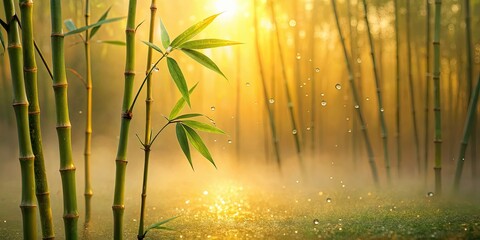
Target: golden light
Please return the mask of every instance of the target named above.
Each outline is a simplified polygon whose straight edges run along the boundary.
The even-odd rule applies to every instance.
[[[215,8],[217,11],[218,12],[222,12],[224,13],[220,16],[226,18],[230,18],[234,16],[236,13],[238,9],[238,4],[236,0],[219,0],[215,2]]]

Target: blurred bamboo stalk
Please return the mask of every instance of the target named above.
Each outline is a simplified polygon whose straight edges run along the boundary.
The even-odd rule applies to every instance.
[[[430,99],[431,85],[430,81],[431,77],[430,59],[431,51],[431,27],[430,23],[431,9],[430,5],[429,0],[425,0],[426,16],[426,49],[425,62],[426,68],[425,83],[426,87],[425,92],[425,125],[424,160],[424,180],[425,184],[427,183],[428,175],[429,150],[430,134],[430,124],[429,120],[430,112]]]
[[[400,98],[401,90],[401,79],[400,74],[401,76],[400,59],[400,49],[399,26],[399,9],[398,0],[394,0],[395,12],[395,30],[396,52],[396,118],[395,122],[396,126],[396,142],[397,164],[397,174],[399,178],[401,175],[401,168],[402,158],[401,151],[402,153],[401,136],[401,96]]]
[[[372,174],[374,182],[379,187],[379,182],[377,169],[374,157],[373,150],[368,134],[364,116],[363,115],[360,104],[360,100],[359,96],[354,80],[353,72],[348,55],[344,37],[342,33],[337,11],[335,0],[331,0],[335,17],[337,28],[342,45],[345,59],[345,61],[348,72],[350,86],[352,90],[352,93],[356,111],[360,122],[362,131],[369,160],[370,167]]]
[[[22,214],[23,232],[23,238],[28,240],[37,238],[36,221],[35,182],[34,163],[35,158],[30,138],[30,132],[28,114],[28,103],[25,86],[23,71],[22,46],[20,38],[19,23],[16,18],[15,8],[13,0],[4,0],[5,15],[7,19],[8,29],[8,54],[10,61],[10,65],[13,93],[13,106],[15,113],[17,127],[19,155],[19,159],[21,168],[22,186],[22,193],[20,206]]]
[[[387,177],[388,183],[391,183],[390,164],[389,156],[388,151],[388,134],[384,112],[382,97],[381,93],[380,80],[379,74],[377,68],[377,63],[375,55],[375,51],[372,34],[369,23],[368,18],[368,6],[366,0],[363,0],[363,5],[365,22],[366,24],[370,47],[371,60],[372,60],[376,91],[378,102],[378,107],[379,111],[382,136],[384,151],[384,158]]]
[[[42,142],[42,138],[40,120],[40,110],[38,98],[37,75],[37,66],[35,58],[35,53],[33,35],[33,0],[22,0],[20,4],[22,28],[22,46],[23,44],[24,74],[26,91],[28,102],[28,112],[30,132],[30,137],[33,153],[35,156],[34,164],[35,174],[35,190],[38,203],[42,229],[42,239],[53,239],[55,236],[54,229],[48,184],[45,167]]]

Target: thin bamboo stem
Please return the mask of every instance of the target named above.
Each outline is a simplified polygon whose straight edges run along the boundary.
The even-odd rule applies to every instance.
[[[395,120],[396,128],[396,140],[397,174],[400,178],[401,174],[401,168],[402,158],[401,154],[402,150],[401,139],[401,122],[400,118],[401,106],[401,93],[400,60],[400,49],[399,26],[399,10],[398,1],[394,0],[395,10],[395,30],[396,52],[396,122]]]
[[[87,97],[86,108],[86,123],[85,132],[84,155],[84,174],[85,186],[84,190],[85,204],[85,226],[87,226],[90,221],[91,217],[91,200],[93,196],[93,190],[91,184],[90,170],[91,154],[92,132],[92,93],[93,89],[91,67],[91,62],[90,37],[90,31],[87,29],[85,32],[85,39],[84,44],[85,48],[86,68],[86,89]],[[90,1],[86,0],[85,7],[85,26],[90,25]]]
[[[17,125],[17,129],[19,149],[19,159],[21,168],[22,186],[22,193],[20,206],[22,214],[23,234],[23,239],[37,239],[36,222],[35,184],[34,167],[34,161],[35,157],[32,148],[30,137],[30,131],[28,117],[28,102],[25,87],[23,71],[22,46],[19,33],[20,33],[18,21],[15,18],[15,9],[13,0],[4,0],[5,15],[7,19],[8,27],[8,54],[10,61],[10,66],[14,100],[13,103]]]
[[[472,132],[475,134],[472,130],[474,125],[475,117],[477,110],[478,100],[478,96],[480,92],[480,74],[475,88],[469,104],[467,115],[464,126],[463,133],[463,137],[460,146],[459,158],[458,156],[454,182],[454,191],[458,192],[462,175],[463,166],[465,161],[465,157],[469,139]]]
[[[414,85],[412,65],[412,56],[411,45],[410,41],[411,41],[410,14],[411,10],[410,5],[410,0],[407,0],[407,13],[406,17],[407,33],[407,57],[408,73],[409,87],[411,98],[410,98],[412,118],[414,138],[414,142],[416,151],[417,170],[420,174],[421,170],[421,164],[420,153],[419,138],[418,131],[416,113],[415,106],[415,96]]]
[[[442,0],[435,0],[435,23],[433,44],[434,56],[433,76],[434,86],[434,103],[435,125],[435,134],[434,138],[435,150],[435,164],[434,168],[435,172],[435,189],[436,193],[440,195],[442,190],[442,180],[441,176],[442,162],[442,144],[441,113],[441,108],[440,101],[441,97],[440,90],[440,67],[441,69],[440,62],[440,43],[441,21],[441,8]]]
[[[269,96],[266,83],[263,63],[261,55],[261,50],[259,37],[258,20],[257,5],[258,1],[254,0],[254,6],[255,40],[257,59],[259,67],[260,77],[262,82],[264,98],[265,98],[265,105],[267,112],[272,136],[272,140],[274,148],[276,162],[279,169],[281,169],[281,159],[279,151],[279,139],[277,135],[277,131],[273,114],[272,106],[270,104],[269,100]]]
[[[430,81],[431,75],[430,61],[431,49],[431,27],[430,22],[431,10],[429,0],[425,0],[426,8],[426,51],[425,62],[426,68],[425,83],[426,87],[425,92],[425,131],[424,164],[424,180],[426,184],[428,177],[429,154],[430,132],[430,124],[429,120],[430,114],[430,103],[431,105],[430,97],[431,85]]]
[[[124,71],[125,78],[123,99],[121,121],[120,135],[116,158],[115,188],[114,191],[114,199],[112,207],[114,220],[114,239],[119,240],[123,239],[123,217],[125,208],[124,204],[126,167],[127,163],[127,153],[129,130],[131,120],[133,116],[130,107],[132,104],[133,86],[135,75],[135,21],[137,0],[129,0],[128,15],[126,29],[126,54],[125,73]]]
[[[144,239],[145,235],[144,230],[145,210],[147,193],[148,175],[148,170],[150,157],[151,147],[152,139],[151,141],[152,125],[152,116],[151,111],[153,102],[152,93],[152,83],[151,79],[152,75],[149,71],[151,69],[152,61],[152,57],[153,53],[152,48],[148,48],[146,70],[147,84],[145,105],[146,109],[145,127],[144,150],[144,167],[142,189],[141,200],[141,204],[139,226],[138,230],[137,239]],[[150,17],[149,40],[150,43],[153,43],[155,32],[155,17],[157,9],[156,0],[151,1],[150,9],[151,13]]]
[[[375,50],[372,36],[368,19],[368,6],[366,0],[363,0],[363,6],[365,22],[367,27],[368,36],[370,47],[370,53],[373,66],[374,77],[375,81],[376,92],[378,101],[378,107],[380,119],[381,129],[381,136],[383,141],[384,153],[384,158],[387,177],[388,183],[391,183],[390,164],[388,146],[388,134],[384,111],[383,103],[382,99],[379,74],[377,68],[377,63],[375,54]]]
[[[360,100],[359,96],[354,80],[353,72],[348,55],[344,37],[342,33],[337,11],[336,4],[335,0],[331,0],[335,17],[337,28],[342,45],[345,59],[345,61],[348,72],[350,86],[352,90],[352,93],[356,111],[360,122],[362,131],[369,160],[370,167],[372,174],[373,179],[375,184],[379,187],[379,182],[377,169],[374,157],[373,150],[367,130],[365,119],[362,112],[360,104]]]
[[[37,66],[35,58],[35,52],[33,36],[33,0],[25,0],[20,2],[22,29],[22,38],[24,66],[24,73],[27,98],[29,103],[28,108],[28,112],[30,132],[30,136],[33,152],[35,156],[34,167],[35,171],[35,192],[38,204],[42,230],[42,239],[54,239],[55,235],[51,209],[50,204],[50,198],[44,160],[40,119],[40,110],[38,98],[37,75]]]

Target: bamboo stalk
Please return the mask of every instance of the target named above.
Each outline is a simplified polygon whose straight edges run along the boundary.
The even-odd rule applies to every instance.
[[[120,135],[116,158],[115,188],[114,191],[114,199],[112,207],[114,220],[114,239],[119,240],[123,239],[123,216],[125,208],[124,204],[125,182],[127,159],[127,153],[129,130],[131,120],[133,116],[130,108],[132,101],[133,89],[133,85],[135,74],[135,26],[136,5],[138,1],[134,0],[129,0],[128,15],[126,29],[126,54],[124,91],[122,109]]]
[[[480,76],[479,76],[476,87],[470,100],[467,115],[464,126],[463,133],[463,137],[460,146],[459,158],[458,156],[454,182],[454,191],[458,193],[464,163],[465,161],[465,157],[469,139],[471,134],[475,133],[472,129],[475,123],[475,117],[477,110],[478,100],[478,96],[480,92]]]
[[[379,74],[377,68],[377,63],[375,55],[375,51],[372,34],[371,35],[370,25],[368,19],[368,8],[366,0],[363,0],[363,5],[365,22],[367,27],[368,36],[370,47],[370,53],[373,66],[374,77],[375,81],[376,92],[378,101],[378,106],[380,118],[381,130],[381,136],[383,141],[384,153],[384,158],[387,177],[388,183],[391,183],[390,164],[388,148],[388,134],[384,112],[383,104],[380,85],[380,79]]]
[[[84,155],[84,174],[85,186],[84,190],[85,204],[85,226],[87,226],[90,221],[91,217],[91,200],[93,196],[93,192],[91,184],[90,172],[92,133],[92,95],[93,87],[92,83],[91,64],[90,35],[90,31],[87,29],[85,32],[85,38],[84,45],[86,64],[86,91],[87,95],[86,110],[86,123],[85,132]],[[90,25],[90,1],[86,0],[85,5],[85,26]]]
[[[425,179],[424,180],[426,184],[428,177],[429,148],[430,136],[429,114],[431,112],[429,111],[430,105],[430,97],[431,85],[430,81],[431,73],[430,65],[431,43],[430,45],[431,39],[431,33],[430,35],[431,29],[430,20],[431,12],[429,0],[425,0],[426,8],[426,55],[425,59],[426,71],[426,78],[425,82],[426,86],[425,101],[425,132],[424,167],[424,175]]]
[[[273,21],[273,26],[275,30],[280,63],[281,64],[282,74],[283,83],[286,95],[289,114],[291,125],[292,130],[292,134],[294,138],[297,156],[299,160],[301,169],[303,174],[305,174],[305,168],[302,156],[301,146],[299,134],[300,134],[295,117],[294,108],[292,100],[290,88],[287,79],[288,79],[286,71],[286,66],[283,54],[283,49],[280,40],[280,35],[274,5],[274,1],[270,1],[270,9],[272,14],[271,16]]]
[[[360,100],[358,92],[354,82],[353,70],[352,69],[347,51],[344,37],[342,33],[337,11],[335,0],[331,0],[335,17],[337,28],[342,45],[345,59],[346,66],[348,71],[349,81],[352,92],[354,102],[356,111],[360,122],[362,131],[369,160],[370,167],[372,174],[373,179],[375,184],[379,187],[379,182],[376,164],[374,158],[373,149],[368,134],[364,116],[363,115],[360,104]]]
[[[40,110],[38,98],[37,75],[37,66],[35,58],[35,53],[33,35],[33,0],[24,0],[20,2],[22,29],[22,39],[23,51],[25,84],[27,97],[29,103],[28,108],[28,112],[30,132],[30,137],[33,153],[35,156],[34,167],[35,171],[35,191],[38,203],[42,229],[42,239],[55,239],[54,229],[48,184],[45,167],[42,142],[42,138],[40,122]]]
[[[144,226],[145,210],[147,193],[148,175],[148,170],[150,157],[152,137],[151,135],[152,131],[152,118],[151,111],[153,102],[152,93],[152,82],[151,80],[152,74],[149,73],[152,65],[152,57],[153,53],[152,48],[148,47],[147,57],[146,72],[147,82],[146,97],[145,104],[146,110],[145,127],[144,150],[144,167],[142,188],[141,199],[141,203],[139,225],[137,239],[144,239],[145,236],[144,231]],[[151,43],[153,43],[155,32],[155,16],[157,9],[156,0],[152,0],[150,8],[151,13],[150,16],[149,41]]]
[[[60,170],[62,181],[64,211],[65,239],[78,239],[77,227],[78,217],[76,191],[75,168],[72,156],[71,131],[71,126],[69,118],[67,88],[68,84],[66,76],[65,66],[64,45],[64,37],[62,29],[62,15],[61,0],[50,0],[51,11],[52,33],[51,37],[52,45],[53,81],[53,85],[55,96],[55,101],[57,121],[57,133],[59,145],[60,157]]]
[[[398,1],[394,0],[395,10],[395,30],[396,52],[396,122],[395,120],[396,128],[396,144],[397,166],[397,174],[400,178],[401,172],[401,168],[402,158],[401,154],[402,150],[401,139],[401,122],[400,118],[401,106],[401,98],[400,94],[401,90],[400,63],[400,50],[399,27],[399,10]]]
[[[407,57],[408,73],[409,87],[411,98],[410,98],[412,118],[413,124],[414,142],[416,151],[417,167],[417,171],[420,173],[421,169],[420,150],[419,141],[417,122],[415,107],[415,97],[412,66],[412,59],[411,42],[410,44],[411,39],[410,18],[410,14],[411,10],[410,5],[410,0],[407,0],[407,13],[406,17],[407,31]]]
[[[22,214],[23,234],[23,239],[37,239],[36,222],[35,184],[34,167],[34,161],[35,157],[32,148],[30,137],[30,133],[28,117],[28,102],[25,89],[23,70],[22,47],[19,34],[19,24],[15,17],[16,14],[13,0],[4,0],[5,15],[7,19],[8,27],[8,54],[10,61],[10,66],[14,100],[12,101],[16,119],[19,149],[19,159],[21,168],[22,188],[21,201],[20,206]]]
[[[270,106],[269,97],[266,83],[263,63],[261,55],[261,49],[259,39],[258,19],[257,6],[257,0],[254,0],[254,6],[255,40],[256,51],[259,68],[260,76],[262,83],[263,88],[263,92],[265,99],[265,105],[267,112],[272,136],[272,140],[274,148],[276,162],[279,169],[281,169],[281,159],[279,151],[279,140],[277,135],[277,131],[273,114],[272,106]]]
[[[440,42],[441,20],[441,8],[442,0],[435,0],[435,19],[434,38],[433,42],[434,58],[433,74],[434,88],[434,102],[435,124],[435,134],[434,138],[435,148],[435,164],[434,168],[435,174],[435,190],[437,194],[441,194],[442,186],[441,170],[442,166],[442,140],[441,117],[441,108],[440,101],[441,97],[440,90],[440,56]]]

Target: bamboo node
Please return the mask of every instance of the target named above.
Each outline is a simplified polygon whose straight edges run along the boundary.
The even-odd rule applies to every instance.
[[[21,209],[24,210],[30,209],[34,209],[38,206],[35,204],[30,204],[22,203],[20,206]]]
[[[15,108],[15,107],[28,106],[29,105],[28,102],[15,102],[11,105]]]
[[[30,67],[30,68],[28,67],[24,67],[24,71],[27,72],[32,73],[37,72],[37,68],[35,67]]]
[[[53,86],[54,89],[65,88],[69,87],[68,86],[68,83],[64,82],[66,83],[54,83]]]
[[[33,1],[23,1],[20,3],[20,7],[22,8],[26,7],[24,8],[29,8],[33,6]]]
[[[58,125],[57,123],[56,129],[64,129],[71,128],[71,124],[69,123],[59,123]]]
[[[76,169],[76,167],[72,165],[73,166],[62,168],[59,170],[61,173],[73,171],[77,170]]]
[[[63,218],[66,219],[74,219],[79,218],[79,214],[75,212],[76,213],[69,213],[64,215]]]
[[[127,160],[119,159],[114,160],[117,162],[115,163],[124,164],[126,165],[128,162]]]
[[[133,71],[125,71],[124,74],[126,76],[134,76],[135,74],[135,72]]]
[[[434,143],[442,143],[442,139],[434,139]]]
[[[54,37],[64,38],[64,34],[62,33],[52,33],[51,35],[52,39]]]
[[[112,208],[114,210],[124,210],[125,208],[125,206],[123,205],[113,205]]]
[[[127,119],[131,120],[133,117],[133,113],[129,111],[127,112],[122,113],[122,115],[121,115],[123,119]]]
[[[22,45],[14,42],[14,43],[9,44],[8,47],[8,48],[15,49],[21,49],[22,47]]]
[[[128,28],[125,30],[126,34],[133,33],[134,34],[135,33],[135,29]]]
[[[34,161],[35,158],[34,155],[29,156],[19,157],[19,159],[21,162],[26,161],[24,162],[30,161]]]
[[[36,193],[37,198],[40,197],[44,196],[48,196],[50,194],[47,190],[46,192],[42,192]]]

